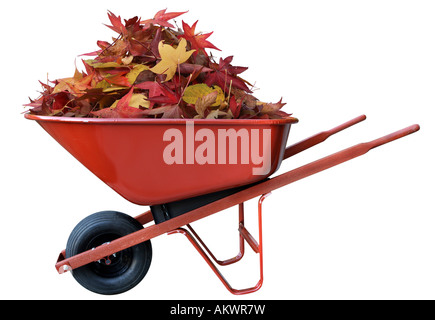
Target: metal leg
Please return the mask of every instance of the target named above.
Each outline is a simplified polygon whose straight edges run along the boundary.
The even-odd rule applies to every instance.
[[[262,204],[264,200],[271,193],[268,193],[261,196],[258,202],[258,212],[259,234],[259,242],[257,242],[244,226],[244,212],[243,203],[239,205],[239,223],[240,245],[240,252],[236,257],[223,261],[217,260],[211,252],[190,225],[187,225],[190,231],[183,228],[179,228],[167,233],[172,234],[179,233],[185,235],[187,238],[196,249],[223,284],[232,294],[239,295],[251,293],[260,289],[263,283],[263,252],[262,221]],[[222,266],[231,264],[241,260],[244,253],[244,243],[245,239],[255,252],[259,254],[259,260],[260,278],[256,285],[252,287],[244,289],[234,289],[228,282],[219,270],[215,265],[212,260]]]
[[[239,261],[243,258],[245,250],[244,249],[244,239],[242,235],[243,234],[239,234],[239,252],[235,257],[225,260],[218,260],[215,256],[200,237],[190,224],[186,225],[190,232],[193,236],[201,245],[211,258],[219,265],[224,266],[229,265],[235,263]],[[244,223],[244,204],[242,203],[240,204],[239,205],[239,217],[238,221],[239,225],[243,225]]]

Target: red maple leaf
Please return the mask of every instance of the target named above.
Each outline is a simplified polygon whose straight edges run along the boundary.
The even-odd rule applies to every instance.
[[[125,24],[125,29],[132,35],[142,30],[141,26],[140,25],[140,21],[138,17],[136,16],[132,18],[128,19],[130,20],[125,20],[124,18]]]
[[[98,111],[92,112],[91,113],[96,116],[104,118],[136,118],[142,116],[143,110],[133,107],[129,106],[130,101],[132,97],[134,88],[132,87],[129,92],[120,99],[117,104],[115,108],[105,108]]]
[[[108,76],[104,78],[106,81],[113,85],[118,86],[126,87],[130,87],[131,85],[127,78],[120,73],[116,74],[112,75],[114,76]]]
[[[110,47],[110,43],[109,43],[105,41],[99,41],[101,40],[97,41],[97,45],[102,49],[91,52],[87,53],[85,53],[78,56],[97,56],[99,55],[105,50],[109,47]]]
[[[232,96],[230,100],[229,106],[234,118],[238,118],[240,114],[242,103],[243,102],[237,103],[235,96]]]
[[[121,17],[119,16],[114,15],[112,12],[108,11],[108,15],[109,19],[112,24],[113,25],[105,25],[116,32],[120,34],[126,34],[127,32],[127,30],[121,20]]]
[[[197,26],[198,21],[195,22],[191,27],[183,21],[182,22],[184,33],[184,34],[179,36],[179,38],[182,37],[189,41],[191,45],[191,49],[193,49],[197,50],[197,51],[193,53],[195,57],[197,55],[199,51],[202,51],[207,57],[207,53],[205,52],[205,48],[216,49],[214,50],[222,51],[216,47],[211,43],[207,40],[206,40],[213,32],[208,33],[204,34],[195,34],[196,24]]]
[[[175,18],[187,12],[178,12],[166,13],[166,9],[163,9],[156,13],[156,14],[153,19],[150,19],[141,21],[141,23],[145,24],[145,27],[147,27],[151,24],[158,24],[158,25],[170,28],[174,28],[174,26],[167,21]]]
[[[224,59],[220,58],[219,65],[213,63],[212,66],[216,71],[209,73],[205,82],[208,86],[217,85],[221,87],[225,92],[230,87],[237,88],[249,93],[253,93],[247,86],[244,80],[238,77],[237,75],[247,70],[249,68],[245,67],[232,66],[231,63],[233,59],[233,56],[230,56]]]
[[[115,109],[116,109],[121,116],[121,117],[134,118],[139,116],[142,114],[142,110],[137,108],[132,107],[129,105],[132,97],[134,88],[132,87],[129,92],[129,93],[124,96],[124,97],[120,99]]]
[[[135,84],[135,88],[143,89],[145,90],[149,90],[149,98],[157,97],[158,96],[165,95],[165,91],[160,84],[154,81],[147,81],[145,82],[140,83],[136,85]]]
[[[162,85],[160,85],[160,87],[162,95],[147,98],[152,103],[154,103],[162,105],[174,105],[178,104],[181,99],[181,95],[179,93],[175,91],[175,92],[168,88]]]

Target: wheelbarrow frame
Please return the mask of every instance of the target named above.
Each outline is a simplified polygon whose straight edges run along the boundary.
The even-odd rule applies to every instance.
[[[263,247],[262,224],[262,204],[265,198],[274,190],[365,154],[372,149],[418,131],[420,127],[416,124],[372,141],[358,144],[269,179],[213,202],[161,223],[157,224],[152,224],[140,230],[76,255],[66,258],[65,250],[61,252],[55,266],[57,271],[61,274],[75,269],[151,239],[164,234],[184,234],[190,242],[205,260],[227,289],[232,293],[237,295],[254,292],[261,288],[263,281]],[[239,206],[239,253],[234,257],[223,261],[217,260],[213,254],[191,226],[193,222],[234,206]],[[233,289],[219,270],[216,264],[223,266],[235,263],[241,260],[244,256],[245,242],[259,255],[260,278],[255,286],[243,289]],[[329,137],[366,119],[365,114],[355,118],[329,130],[318,133],[291,146],[286,148],[284,155],[285,159],[310,148],[324,141]],[[244,202],[260,196],[258,203],[258,243],[244,225]],[[150,210],[134,218],[143,225],[148,224],[154,220]]]

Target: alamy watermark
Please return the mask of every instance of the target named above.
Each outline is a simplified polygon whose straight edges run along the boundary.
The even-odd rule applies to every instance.
[[[201,165],[208,164],[227,164],[236,165],[241,164],[245,165],[252,164],[252,175],[266,175],[270,173],[271,165],[271,129],[254,129],[238,128],[218,129],[216,134],[212,129],[204,128],[195,131],[194,121],[187,121],[184,135],[182,130],[174,128],[168,129],[164,132],[163,139],[164,142],[170,142],[165,148],[163,154],[164,162],[169,165],[192,164],[197,164]],[[201,142],[199,145],[194,142]],[[259,149],[261,144],[262,150]]]

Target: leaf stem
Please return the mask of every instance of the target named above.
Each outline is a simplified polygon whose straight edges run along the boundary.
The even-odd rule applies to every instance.
[[[192,77],[192,74],[190,74],[188,81],[185,87],[180,96],[180,98],[178,102],[178,106],[180,104],[185,91],[189,85]]]

